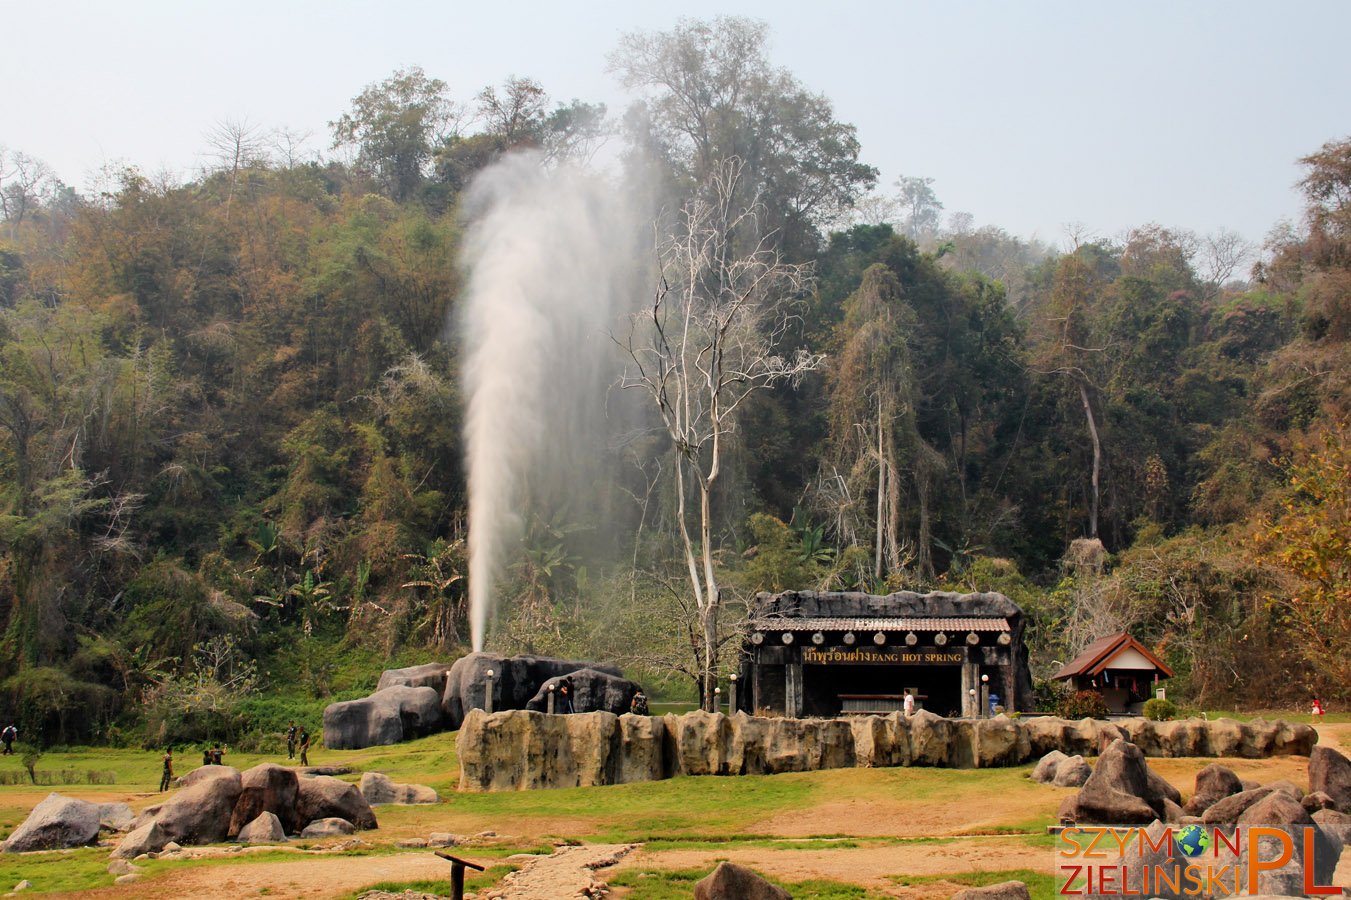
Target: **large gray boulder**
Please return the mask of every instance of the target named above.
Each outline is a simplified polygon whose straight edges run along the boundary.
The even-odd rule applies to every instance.
[[[3,852],[10,853],[58,849],[82,846],[94,843],[97,839],[100,827],[100,805],[52,793],[39,803],[3,844]]]
[[[298,777],[293,769],[273,764],[261,764],[243,772],[241,776],[241,793],[234,807],[229,823],[228,836],[232,838],[240,834],[241,830],[265,813],[274,814],[280,821],[284,832],[293,832],[301,825],[297,820],[296,808],[299,795]]]
[[[330,749],[356,749],[397,743],[439,731],[443,723],[440,694],[431,687],[391,686],[361,699],[330,704],[323,713],[324,746]]]
[[[1196,776],[1194,793],[1184,806],[1185,815],[1199,816],[1221,799],[1239,793],[1243,790],[1241,782],[1232,769],[1218,764],[1211,764],[1200,770]]]
[[[771,884],[750,869],[730,862],[722,862],[707,876],[696,883],[693,894],[694,900],[791,900],[791,895],[782,889]]]
[[[1207,825],[1220,824],[1235,824],[1247,809],[1275,791],[1269,787],[1261,787],[1242,791],[1219,800],[1206,809],[1202,816],[1203,823]]]
[[[1082,787],[1092,775],[1092,769],[1081,756],[1076,755],[1063,760],[1056,768],[1052,784],[1057,787]]]
[[[438,802],[439,798],[435,790],[425,785],[396,783],[382,773],[368,772],[363,774],[360,783],[360,791],[370,805],[395,804],[425,804]]]
[[[1138,746],[1118,738],[1110,744],[1099,759],[1091,775],[1085,783],[1077,799],[1078,823],[1086,824],[1148,825],[1156,819],[1164,819],[1166,815],[1161,796],[1150,785],[1150,773]]]
[[[439,696],[443,695],[451,667],[449,663],[432,662],[426,664],[398,669],[385,670],[379,679],[376,692],[392,687],[428,687],[436,691]]]
[[[547,711],[547,700],[550,686],[554,687],[556,696],[559,685],[567,678],[572,682],[574,712],[604,711],[619,715],[629,712],[632,698],[640,688],[638,684],[620,676],[590,668],[583,668],[567,674],[547,679],[527,703],[525,708],[542,712]],[[556,704],[555,712],[563,712]]]
[[[158,808],[153,818],[168,840],[183,845],[222,842],[227,837],[234,807],[242,792],[241,775],[232,769],[214,777],[204,778],[177,793]]]
[[[133,859],[141,854],[157,852],[171,840],[155,820],[151,819],[133,830],[123,837],[111,854],[114,859]]]
[[[1325,746],[1317,746],[1312,749],[1309,755],[1308,772],[1311,792],[1321,792],[1330,797],[1338,810],[1351,813],[1351,760],[1336,750]]]
[[[223,765],[203,765],[189,772],[177,779],[177,787],[182,788],[188,788],[204,780],[211,779],[223,776],[238,778],[241,773],[237,768]]]
[[[236,839],[241,843],[249,844],[272,843],[286,841],[286,832],[279,817],[271,812],[263,812],[239,830]]]
[[[108,803],[98,804],[99,812],[100,827],[107,831],[124,833],[130,831],[135,821],[135,814],[127,803],[112,802]]]
[[[355,830],[352,823],[340,817],[329,817],[314,821],[307,825],[300,834],[300,838],[321,838],[334,836],[351,835]]]
[[[1057,769],[1061,762],[1069,758],[1064,752],[1056,749],[1048,752],[1039,760],[1030,777],[1033,781],[1043,784],[1050,784],[1054,782]],[[1082,756],[1078,757],[1082,760]]]
[[[326,818],[343,818],[359,829],[374,829],[378,827],[376,819],[370,805],[355,785],[329,776],[317,776],[301,779],[299,783],[299,796],[297,804],[297,819],[302,825]]]
[[[470,709],[485,708],[486,687],[489,682],[486,672],[492,670],[493,710],[497,711],[526,708],[545,682],[584,669],[588,669],[621,678],[623,673],[616,667],[600,663],[531,656],[505,657],[499,654],[479,652],[470,654],[456,661],[448,674],[442,702],[446,730],[457,730]]]

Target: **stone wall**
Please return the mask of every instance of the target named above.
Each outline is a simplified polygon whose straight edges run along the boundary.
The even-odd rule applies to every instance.
[[[524,709],[488,714],[475,708],[467,713],[457,739],[462,791],[492,791],[603,785],[658,780],[680,775],[772,774],[847,767],[924,766],[971,768],[1022,765],[1057,749],[1069,755],[1091,755],[1117,738],[1132,740],[1148,757],[1260,757],[1309,754],[1318,737],[1309,725],[1260,721],[1241,723],[1233,720],[1157,722],[1135,719],[1112,722],[1089,719],[1074,721],[1045,717],[948,720],[923,710],[907,720],[899,714],[838,719],[786,719],[693,712],[678,716],[644,717],[603,712],[553,716]]]

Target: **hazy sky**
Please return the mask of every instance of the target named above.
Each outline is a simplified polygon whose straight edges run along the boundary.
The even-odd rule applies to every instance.
[[[1119,2],[688,2],[678,5],[608,2],[285,2],[0,0],[6,38],[0,51],[0,145],[40,157],[67,182],[87,189],[94,171],[109,161],[190,173],[204,162],[205,134],[225,118],[311,131],[309,150],[328,151],[329,125],[363,87],[411,63],[448,82],[459,100],[512,74],[536,78],[557,99],[604,101],[616,112],[628,101],[605,64],[621,32],[668,28],[678,15],[742,14],[769,21],[772,59],[833,100],[838,117],[857,126],[865,161],[879,167],[886,187],[900,174],[930,176],[947,212],[968,211],[978,222],[1059,242],[1066,222],[1081,222],[1104,237],[1149,221],[1207,231],[1225,225],[1259,240],[1279,218],[1299,215],[1297,158],[1351,132],[1351,2]]]

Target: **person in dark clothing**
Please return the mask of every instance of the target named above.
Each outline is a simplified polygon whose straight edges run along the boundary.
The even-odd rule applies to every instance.
[[[17,737],[17,728],[12,724],[8,724],[0,733],[0,739],[4,744],[3,755],[13,755],[13,744]]]
[[[171,748],[167,748],[163,756],[163,769],[161,782],[159,790],[163,792],[169,789],[173,775],[173,767],[172,752]]]
[[[211,750],[211,759],[213,765],[223,765],[223,751],[218,745]]]
[[[310,765],[307,756],[310,743],[310,737],[307,730],[302,727],[300,731],[299,741],[300,761],[300,765],[306,766]]]
[[[211,748],[208,747],[203,749],[203,764],[204,766],[213,764],[213,757]]]
[[[574,712],[573,693],[573,684],[570,677],[566,677],[561,680],[558,687],[559,701],[559,713],[564,714],[570,714]]]
[[[286,734],[287,740],[287,747],[288,759],[294,759],[295,755],[297,732],[297,727],[292,719],[289,724]]]
[[[630,712],[636,715],[640,715],[644,716],[649,715],[649,709],[647,697],[641,689],[638,689],[632,698]]]

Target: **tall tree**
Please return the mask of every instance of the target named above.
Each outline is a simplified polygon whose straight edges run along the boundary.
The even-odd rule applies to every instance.
[[[738,205],[747,209],[753,201],[765,210],[753,222],[758,233],[746,237],[748,247],[757,247],[762,236],[775,233],[774,244],[796,259],[815,251],[819,228],[848,208],[876,182],[876,169],[859,162],[860,146],[853,126],[838,121],[828,98],[808,91],[789,71],[773,67],[766,57],[767,24],[741,17],[719,17],[710,22],[682,19],[668,32],[625,34],[609,63],[627,88],[641,91],[645,98],[628,116],[635,140],[663,158],[672,178],[684,191],[710,184],[725,161],[736,157],[744,162]]]
[[[742,163],[732,159],[713,172],[708,199],[693,199],[685,205],[679,228],[658,246],[661,277],[650,308],[634,316],[624,346],[633,364],[621,383],[649,395],[675,450],[676,519],[684,560],[702,631],[702,692],[705,709],[712,709],[720,640],[719,620],[722,598],[715,562],[713,498],[743,403],[754,393],[784,381],[791,381],[819,366],[822,357],[803,351],[781,356],[781,346],[793,319],[790,304],[802,291],[809,274],[807,267],[786,263],[766,239],[748,254],[738,255],[729,247],[730,236],[758,210],[737,207]],[[692,493],[698,508],[690,509],[687,497]]]
[[[461,114],[460,108],[451,100],[447,84],[442,80],[428,77],[421,67],[413,66],[396,72],[383,81],[369,85],[353,99],[351,110],[329,124],[334,132],[334,148],[355,147],[357,167],[376,180],[384,194],[397,202],[410,198],[421,184],[434,150],[453,134]]]

